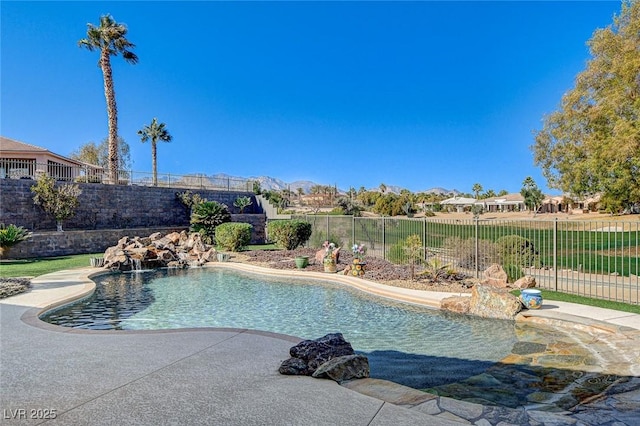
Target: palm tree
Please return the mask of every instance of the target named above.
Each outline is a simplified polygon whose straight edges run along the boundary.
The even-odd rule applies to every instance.
[[[483,191],[483,188],[481,184],[479,183],[475,183],[472,188],[473,193],[474,192],[476,200],[479,199],[479,193]]]
[[[166,129],[165,127],[165,123],[158,123],[157,118],[153,118],[151,124],[144,127],[136,133],[141,137],[142,144],[143,143],[149,140],[151,141],[152,163],[153,181],[153,186],[157,186],[157,152],[156,145],[158,141],[167,142],[171,142],[172,137]]]
[[[125,61],[134,64],[138,63],[138,57],[131,50],[135,45],[126,39],[127,29],[125,25],[116,22],[109,14],[100,17],[100,25],[97,27],[90,23],[87,24],[87,37],[78,41],[78,46],[87,48],[89,51],[100,50],[100,58],[98,64],[102,70],[104,82],[104,89],[107,107],[109,134],[109,162],[108,166],[110,182],[115,185],[118,181],[118,144],[117,111],[110,56],[121,54]]]

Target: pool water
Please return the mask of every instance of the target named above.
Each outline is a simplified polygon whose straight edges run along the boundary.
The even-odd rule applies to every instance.
[[[160,270],[141,273],[104,275],[96,278],[96,291],[91,297],[45,315],[42,319],[53,324],[84,329],[152,330],[198,327],[226,327],[262,330],[312,339],[334,332],[341,332],[357,351],[369,357],[372,377],[390,380],[419,389],[455,382],[481,373],[495,363],[510,354],[516,339],[514,323],[510,321],[492,320],[452,314],[419,306],[392,301],[355,290],[340,284],[316,280],[277,278],[228,270],[206,269]]]

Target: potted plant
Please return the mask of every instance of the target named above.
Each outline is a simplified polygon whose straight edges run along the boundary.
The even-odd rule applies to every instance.
[[[307,256],[296,256],[295,258],[295,262],[296,266],[298,269],[302,269],[309,265],[309,257]]]

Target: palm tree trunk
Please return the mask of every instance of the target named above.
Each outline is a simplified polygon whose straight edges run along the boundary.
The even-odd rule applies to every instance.
[[[109,134],[108,132],[108,153],[109,161],[108,166],[110,184],[118,184],[118,169],[119,165],[118,156],[118,142],[117,135],[118,131],[117,124],[117,111],[112,73],[109,54],[107,50],[102,50],[101,54],[100,63],[104,79],[104,88],[107,107]]]
[[[157,186],[157,158],[156,143],[153,139],[152,141],[151,139],[152,162],[153,182],[153,186]]]

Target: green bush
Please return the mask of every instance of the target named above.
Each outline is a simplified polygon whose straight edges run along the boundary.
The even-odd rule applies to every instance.
[[[465,239],[458,237],[449,237],[444,240],[443,247],[448,255],[456,259],[456,266],[460,268],[471,270],[475,270],[477,261],[478,265],[478,270],[482,271],[489,267],[492,263],[498,262],[498,255],[496,246],[492,241],[482,239],[478,240],[478,255],[476,259],[476,252],[475,241],[473,238]]]
[[[309,239],[312,233],[312,226],[310,223],[303,221],[293,219],[295,220],[282,220],[269,222],[267,226],[268,238],[272,242],[277,246],[288,250],[292,250],[306,243]]]
[[[406,256],[404,246],[404,241],[400,241],[395,244],[391,245],[387,253],[387,260],[395,264],[406,264]]]
[[[496,242],[501,259],[501,263],[504,265],[516,265],[520,267],[540,267],[541,263],[539,255],[531,241],[519,235],[508,235],[498,239]]]
[[[208,244],[215,244],[215,228],[224,223],[231,221],[231,215],[226,205],[213,201],[207,201],[192,205],[191,221],[191,231],[200,233],[204,242]]]
[[[239,251],[245,247],[250,243],[253,226],[247,223],[240,223],[231,222],[220,224],[215,230],[215,236],[216,242],[222,249],[235,252]]]
[[[520,266],[512,264],[507,264],[503,266],[503,268],[507,274],[509,283],[513,283],[519,279],[520,278],[524,276],[523,270]]]
[[[3,256],[6,251],[11,247],[31,237],[32,234],[22,227],[19,227],[12,224],[6,225],[0,222],[0,256]]]

